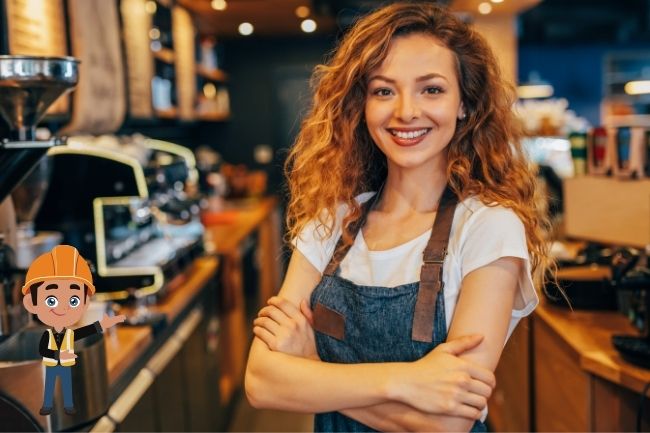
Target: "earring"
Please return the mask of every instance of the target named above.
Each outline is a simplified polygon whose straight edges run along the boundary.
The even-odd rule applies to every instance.
[[[465,120],[467,116],[466,113],[463,112],[460,118],[458,119],[461,120]]]

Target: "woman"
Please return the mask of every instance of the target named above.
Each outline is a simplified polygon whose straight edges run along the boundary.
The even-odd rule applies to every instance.
[[[531,279],[532,270],[543,271],[549,261],[543,235],[544,222],[534,205],[535,181],[519,144],[520,133],[512,110],[512,89],[501,80],[498,64],[483,38],[440,6],[429,4],[393,4],[360,19],[344,38],[328,63],[316,69],[314,103],[286,163],[291,196],[288,212],[289,233],[295,247],[281,291],[258,315],[246,376],[246,393],[253,406],[316,413],[316,431],[422,430],[457,431],[483,431],[487,400],[495,384],[493,373],[505,342],[520,318],[532,312],[538,301]]]

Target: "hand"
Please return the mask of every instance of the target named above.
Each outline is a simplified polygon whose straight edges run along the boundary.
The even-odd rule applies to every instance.
[[[119,323],[121,323],[125,321],[125,315],[109,316],[105,314],[103,318],[100,322],[101,327],[103,332]]]
[[[78,357],[77,355],[69,351],[60,351],[59,354],[59,360],[61,361],[65,361],[74,359]]]
[[[488,369],[471,362],[458,358],[461,354],[477,346],[484,338],[480,335],[470,335],[442,343],[424,357],[407,365],[397,377],[394,387],[396,399],[424,412],[442,415],[458,416],[470,419],[478,419],[487,404],[487,400],[491,394],[496,382],[493,372]]]
[[[310,359],[319,359],[316,349],[314,332],[312,327],[313,319],[312,313],[306,301],[302,300],[300,304],[300,309],[288,300],[278,297],[273,297],[268,300],[268,305],[260,310],[257,317],[254,321],[253,333],[265,343],[270,350]]]

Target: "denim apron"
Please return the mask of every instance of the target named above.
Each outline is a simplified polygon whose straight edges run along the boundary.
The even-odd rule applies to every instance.
[[[407,362],[419,360],[447,338],[442,274],[442,270],[457,198],[447,186],[442,197],[429,241],[423,253],[424,259],[419,282],[392,287],[361,286],[339,276],[339,265],[351,247],[341,248],[343,240],[339,240],[333,256],[311,296],[310,302],[314,315],[314,328],[318,354],[323,361],[337,363]],[[369,432],[375,430],[338,412],[316,414],[314,432]],[[352,228],[352,233],[355,237],[365,222],[369,210],[379,197],[379,192],[374,200],[370,200],[362,205],[362,216]],[[472,426],[472,431],[486,431],[484,424],[478,421]]]

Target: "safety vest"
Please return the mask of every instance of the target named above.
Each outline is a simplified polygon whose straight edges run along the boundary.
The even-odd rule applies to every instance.
[[[74,331],[71,329],[66,329],[62,342],[61,346],[60,351],[69,351],[74,354]],[[56,344],[53,331],[50,329],[48,329],[49,337],[48,349],[57,351],[59,349]],[[51,358],[43,357],[43,364],[50,367],[55,366],[58,364],[56,359]],[[59,362],[63,366],[70,366],[75,365],[75,359],[64,360]]]

